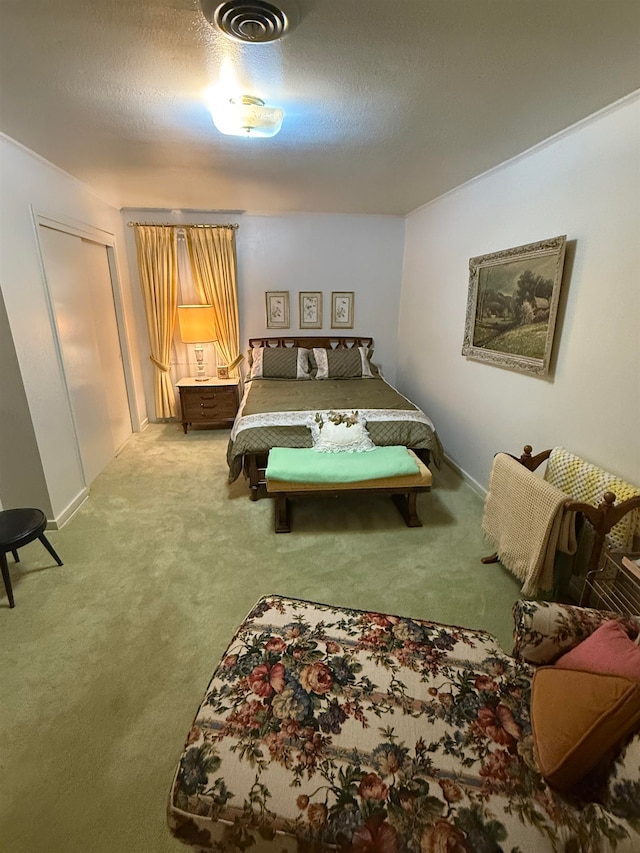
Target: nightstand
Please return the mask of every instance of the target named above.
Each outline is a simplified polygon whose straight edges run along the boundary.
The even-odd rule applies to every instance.
[[[213,378],[203,381],[198,381],[194,378],[188,377],[179,380],[176,384],[180,392],[180,401],[182,413],[182,422],[184,433],[188,432],[188,425],[198,425],[213,428],[231,427],[237,413],[239,405],[239,379],[228,379],[224,380]]]

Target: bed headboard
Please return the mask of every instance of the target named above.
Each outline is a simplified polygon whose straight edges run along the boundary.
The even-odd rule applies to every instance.
[[[290,337],[266,337],[249,339],[249,348],[268,347],[277,348],[290,347],[341,349],[363,346],[371,349],[373,345],[373,338],[365,336],[352,337],[342,336],[320,336],[316,337],[306,336],[294,336]]]

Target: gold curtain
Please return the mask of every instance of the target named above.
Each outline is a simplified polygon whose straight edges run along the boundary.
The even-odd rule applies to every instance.
[[[195,285],[202,303],[212,305],[215,310],[216,347],[225,364],[230,364],[240,353],[236,264],[235,230],[229,227],[209,228],[186,227],[186,231]],[[231,372],[237,374],[237,368]]]
[[[169,372],[171,347],[176,319],[177,297],[177,257],[175,228],[135,225],[135,232],[138,266],[145,307],[151,352],[150,359],[154,366],[154,391],[156,414],[157,418],[170,418],[176,415],[175,395]]]

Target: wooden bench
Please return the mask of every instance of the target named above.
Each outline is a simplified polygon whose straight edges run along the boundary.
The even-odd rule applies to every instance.
[[[421,527],[422,523],[417,513],[416,502],[417,494],[431,491],[432,475],[429,469],[412,451],[407,450],[419,467],[419,472],[415,474],[345,483],[313,483],[291,482],[267,478],[266,485],[268,495],[274,499],[275,511],[275,533],[287,533],[291,530],[289,498],[306,496],[310,494],[318,496],[335,496],[354,493],[371,494],[389,494],[394,502],[408,527]]]

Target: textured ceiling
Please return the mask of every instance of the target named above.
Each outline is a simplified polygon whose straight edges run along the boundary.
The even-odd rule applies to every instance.
[[[207,23],[196,0],[0,0],[0,130],[88,184],[115,206],[276,212],[303,211],[403,214],[526,149],[640,87],[640,0],[298,0],[299,23],[285,38],[272,44],[244,45],[230,41]],[[206,87],[233,81],[243,93],[260,96],[285,110],[283,130],[273,139],[247,139],[222,136],[214,128],[201,96]]]

